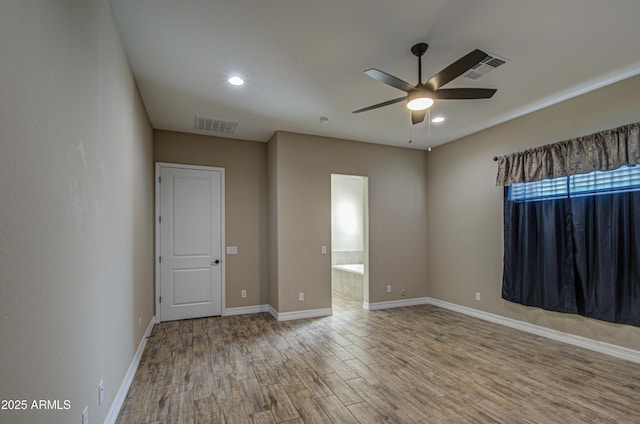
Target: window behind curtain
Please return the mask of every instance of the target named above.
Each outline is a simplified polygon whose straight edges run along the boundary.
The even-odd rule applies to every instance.
[[[624,166],[612,171],[596,171],[589,173],[525,183],[518,183],[509,185],[508,201],[532,201],[566,197],[571,197],[629,191],[640,190],[640,166]]]
[[[505,188],[504,217],[504,249],[503,298],[510,301],[560,312],[575,313],[602,320],[640,326],[640,166],[625,166],[614,171],[596,172],[534,182],[513,184]]]

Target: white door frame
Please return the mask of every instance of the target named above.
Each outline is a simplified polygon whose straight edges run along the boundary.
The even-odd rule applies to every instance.
[[[225,315],[226,308],[225,301],[226,270],[225,231],[225,169],[220,167],[201,166],[161,162],[156,162],[155,167],[155,263],[155,322],[162,322],[160,303],[161,284],[160,273],[160,266],[159,257],[161,256],[160,235],[160,171],[161,167],[167,167],[196,170],[216,171],[220,172],[221,176],[220,207],[221,218],[220,241],[221,245],[220,250],[222,258],[221,263],[221,314]]]

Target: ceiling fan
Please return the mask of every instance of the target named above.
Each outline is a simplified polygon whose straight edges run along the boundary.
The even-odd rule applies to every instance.
[[[407,100],[407,106],[411,111],[412,124],[423,122],[427,110],[433,103],[433,99],[482,99],[491,98],[497,90],[482,88],[457,88],[443,89],[442,87],[476,65],[490,55],[480,50],[476,49],[456,61],[441,71],[426,82],[422,83],[422,71],[421,58],[428,49],[428,43],[419,43],[412,46],[411,51],[418,59],[418,84],[414,86],[400,79],[374,68],[364,71],[367,75],[385,84],[406,92],[405,96],[390,100],[354,111],[352,113],[359,113],[375,109]]]

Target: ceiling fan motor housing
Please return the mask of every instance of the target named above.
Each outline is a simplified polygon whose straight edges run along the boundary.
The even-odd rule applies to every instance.
[[[414,45],[413,45],[411,49],[411,53],[417,57],[421,57],[426,52],[428,48],[428,44],[426,43],[418,43]]]

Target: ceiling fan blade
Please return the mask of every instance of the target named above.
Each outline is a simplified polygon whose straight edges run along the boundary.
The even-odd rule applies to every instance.
[[[431,78],[426,84],[428,88],[434,91],[438,89],[459,76],[477,64],[488,56],[488,54],[480,50],[476,49],[456,61]]]
[[[417,111],[411,111],[411,116],[412,124],[417,124],[423,122],[425,118],[427,112],[426,108],[425,110]]]
[[[374,68],[367,70],[363,72],[372,78],[373,78],[385,84],[406,92],[409,92],[415,90],[415,87],[406,82],[386,73]]]
[[[389,105],[397,103],[402,101],[406,101],[407,97],[403,95],[403,97],[398,98],[377,104],[357,110],[352,112],[353,113],[359,113],[375,109]]]
[[[476,88],[454,88],[450,89],[442,89],[438,90],[433,93],[433,97],[436,99],[483,99],[490,98],[494,95],[497,90],[496,89]]]

